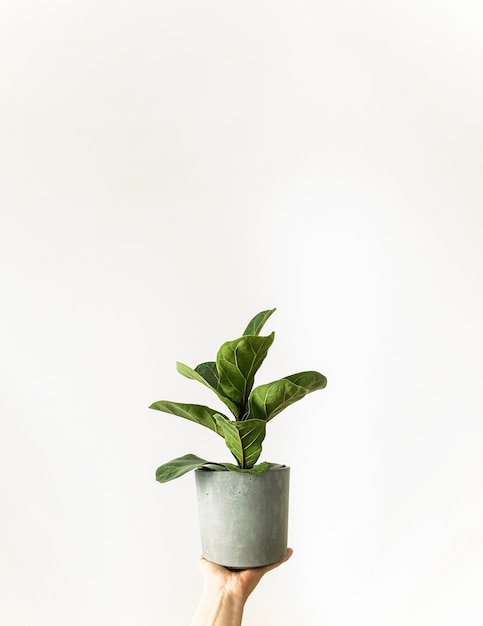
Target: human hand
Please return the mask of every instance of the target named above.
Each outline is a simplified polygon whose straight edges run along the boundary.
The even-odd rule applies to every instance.
[[[200,558],[198,568],[205,582],[205,585],[213,589],[223,590],[223,592],[244,604],[263,576],[268,572],[278,567],[289,559],[293,553],[292,549],[288,548],[286,554],[283,559],[273,564],[265,566],[240,570],[231,570],[211,562],[202,557]]]

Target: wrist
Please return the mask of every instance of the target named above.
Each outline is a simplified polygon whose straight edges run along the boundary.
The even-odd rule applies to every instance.
[[[240,626],[242,619],[245,601],[240,595],[224,586],[210,584],[206,584],[196,611],[190,626]]]

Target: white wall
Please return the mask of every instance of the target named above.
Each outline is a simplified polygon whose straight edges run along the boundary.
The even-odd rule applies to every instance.
[[[483,574],[482,497],[483,201],[483,14],[480,3],[466,0],[392,2],[245,1],[86,0],[82,2],[5,0],[0,15],[1,256],[0,621],[4,626],[182,626],[188,623],[202,586],[195,567],[199,552],[193,475],[163,486],[153,480],[158,464],[186,452],[228,460],[223,442],[191,423],[146,409],[156,399],[211,401],[203,389],[175,373],[176,359],[193,365],[212,356],[222,341],[238,336],[254,312],[277,306],[267,328],[276,331],[276,341],[257,382],[312,367],[328,375],[329,385],[271,421],[263,458],[292,466],[291,530],[292,560],[262,581],[247,605],[245,626],[481,625]]]

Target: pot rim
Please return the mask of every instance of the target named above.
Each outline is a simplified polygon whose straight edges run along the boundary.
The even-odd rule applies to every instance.
[[[218,469],[212,469],[204,467],[195,468],[194,472],[207,473],[227,473],[243,475],[254,476],[262,476],[269,472],[290,470],[290,466],[286,465],[280,465],[280,466],[268,468],[266,471],[259,474],[255,473],[251,473],[247,470],[242,470],[236,471],[227,469],[222,466]]]

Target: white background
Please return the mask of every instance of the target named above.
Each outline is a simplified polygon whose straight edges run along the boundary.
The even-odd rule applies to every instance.
[[[261,459],[290,464],[292,471],[290,543],[295,552],[291,561],[262,580],[247,604],[244,626],[481,625],[483,621],[482,375],[483,331],[483,13],[479,0],[274,1],[128,0],[2,0],[0,15],[1,261],[0,622],[5,626],[187,626],[202,588],[196,565],[200,550],[193,474],[162,486],[153,479],[157,465],[188,451],[215,460],[231,460],[220,437],[191,423],[146,408],[159,399],[217,404],[207,389],[176,374],[175,360],[193,365],[213,358],[221,342],[239,336],[250,318],[261,309],[278,307],[265,329],[277,335],[256,384],[309,368],[326,373],[329,384],[272,420]]]

